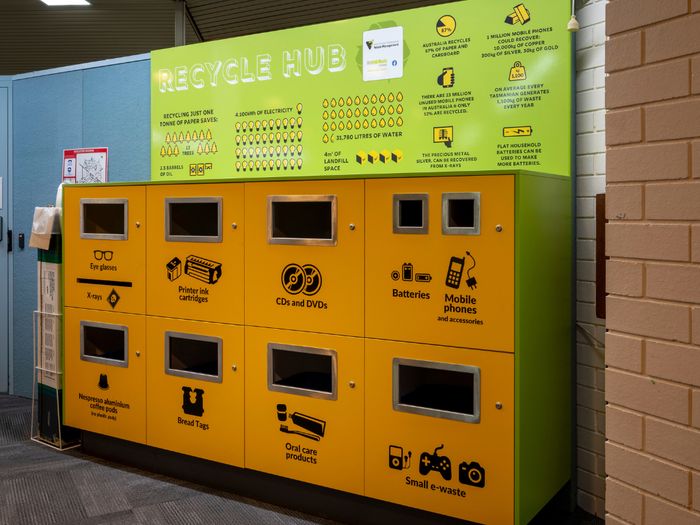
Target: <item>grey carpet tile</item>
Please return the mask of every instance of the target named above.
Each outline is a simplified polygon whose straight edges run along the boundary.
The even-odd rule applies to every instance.
[[[191,497],[204,493],[213,493],[217,490],[206,487],[202,487],[188,482],[167,477],[162,475],[144,471],[98,458],[81,455],[83,465],[88,464],[90,468],[96,467],[107,476],[113,479],[118,485],[130,508],[154,505]]]
[[[0,413],[0,445],[25,441],[29,438],[30,434],[31,417],[31,413],[26,410],[22,411],[9,411]]]
[[[15,413],[20,412],[22,413],[31,412],[32,400],[15,396],[11,396],[3,394],[0,394],[0,415],[8,413]]]
[[[124,485],[111,469],[94,465],[92,468],[71,469],[69,472],[81,501],[84,510],[87,516],[96,516],[131,510],[131,506],[123,492]]]
[[[32,442],[28,440],[24,442],[0,446],[0,480],[5,480],[30,476],[45,472],[59,472],[75,468],[83,468],[88,465],[77,458],[62,454],[42,445]]]
[[[252,525],[256,524],[265,525],[341,525],[336,522],[297,513],[271,505],[250,504],[211,494],[202,494],[189,498],[170,502],[162,504],[134,509],[134,515],[139,519],[138,523],[146,525],[169,525],[176,523],[199,525]]]
[[[125,510],[112,513],[88,517],[73,521],[62,523],[56,525],[139,525],[139,522],[132,510]]]
[[[0,523],[5,523],[17,525],[55,524],[74,521],[86,516],[69,472],[63,472],[45,472],[32,476],[22,478],[0,481]]]

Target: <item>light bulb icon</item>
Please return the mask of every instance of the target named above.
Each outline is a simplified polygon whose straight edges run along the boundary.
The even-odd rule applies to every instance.
[[[299,115],[301,114],[302,110],[303,107],[301,103],[298,103],[296,107],[297,111]]]

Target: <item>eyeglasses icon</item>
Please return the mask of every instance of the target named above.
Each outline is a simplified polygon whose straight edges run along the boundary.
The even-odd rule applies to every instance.
[[[95,250],[94,252],[94,256],[95,260],[101,260],[104,258],[105,261],[111,261],[113,256],[113,251],[107,251]]]

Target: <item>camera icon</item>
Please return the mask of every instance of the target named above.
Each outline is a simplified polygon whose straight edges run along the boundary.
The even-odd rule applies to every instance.
[[[467,464],[466,462],[462,462],[459,466],[459,481],[461,484],[483,488],[485,485],[485,470],[480,466],[478,462],[474,462]]]

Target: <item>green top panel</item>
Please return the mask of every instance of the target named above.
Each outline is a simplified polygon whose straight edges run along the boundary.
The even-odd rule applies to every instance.
[[[571,4],[563,0],[530,0],[515,6],[511,0],[471,0],[152,52],[151,66],[152,180],[373,177],[412,174],[443,175],[458,172],[523,169],[570,176],[571,72],[571,35],[565,30]]]

